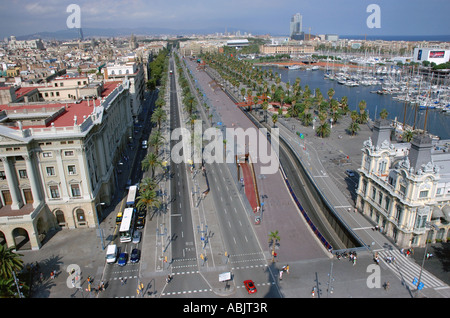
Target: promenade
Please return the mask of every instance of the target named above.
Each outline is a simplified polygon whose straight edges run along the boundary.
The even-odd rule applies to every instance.
[[[349,124],[350,118],[344,118],[333,124],[331,137],[322,139],[316,136],[312,126],[304,127],[298,120],[281,118],[276,125],[280,128],[280,133],[290,145],[311,175],[327,200],[335,209],[343,220],[368,248],[358,255],[358,264],[373,265],[373,253],[378,252],[383,256],[394,255],[399,249],[381,233],[374,230],[374,225],[361,214],[355,210],[355,190],[358,184],[356,178],[351,178],[346,171],[351,170],[357,175],[357,170],[360,166],[362,155],[362,143],[372,135],[371,122],[363,126],[356,136],[349,136],[346,131]],[[381,268],[386,281],[390,280],[391,287],[398,285],[398,289],[394,297],[411,297],[415,291],[412,281],[420,275],[420,259],[405,259],[399,256],[398,258],[402,263],[402,267],[387,263],[382,260]],[[281,218],[287,201],[279,199],[272,206],[274,213],[264,213],[262,225],[255,228],[263,241],[268,232],[268,227],[264,227],[265,223],[275,224],[281,229],[280,233],[288,233],[291,239],[290,226],[283,223],[292,221]],[[445,275],[439,275],[440,279],[425,270],[422,274],[422,280],[427,282],[421,295],[428,297],[450,297],[449,278]],[[305,260],[294,260],[295,264],[302,264],[302,273],[306,272],[306,268],[313,263],[331,266],[329,261],[319,258],[310,257]],[[270,193],[270,189],[277,189],[276,185],[269,183],[265,177],[256,179],[260,193]],[[217,92],[211,87],[203,92],[207,95],[211,93],[210,100],[218,102]],[[219,114],[228,114],[232,111],[224,106],[223,101],[218,108]],[[382,294],[370,293],[366,296],[362,293],[353,297],[387,297]],[[294,290],[305,296],[305,290],[301,291],[292,285],[293,290],[286,288],[286,296],[295,294],[289,294]],[[291,248],[283,240],[281,245],[283,252],[291,253]],[[200,83],[204,72],[192,71]],[[259,120],[263,122],[263,115],[257,111],[253,111]],[[368,292],[359,285],[354,288],[362,292]],[[305,139],[299,139],[298,132],[304,133]],[[342,294],[338,297],[348,297],[355,292],[349,292],[348,296]],[[347,285],[352,286],[356,282],[348,280]],[[206,78],[205,83],[209,82],[211,78]],[[443,257],[441,264],[447,262]],[[273,124],[269,117],[269,126]],[[360,273],[367,278],[367,273]],[[280,259],[277,261],[282,262],[287,260]],[[272,220],[267,217],[275,216]],[[271,206],[265,204],[264,208]]]

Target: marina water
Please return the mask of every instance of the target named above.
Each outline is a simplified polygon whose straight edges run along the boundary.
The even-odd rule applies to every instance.
[[[403,123],[405,107],[405,102],[394,100],[392,95],[381,95],[370,92],[380,90],[382,85],[372,86],[363,86],[351,87],[338,84],[337,81],[329,80],[324,78],[325,71],[321,70],[314,71],[302,69],[296,70],[290,70],[286,68],[268,67],[263,67],[263,69],[272,69],[273,73],[277,72],[281,76],[281,80],[286,83],[294,84],[297,77],[301,80],[300,84],[303,89],[307,84],[314,95],[315,88],[319,88],[323,95],[324,99],[328,99],[327,93],[330,88],[336,90],[333,98],[339,100],[346,95],[348,99],[349,109],[359,111],[358,105],[361,100],[365,100],[367,104],[366,110],[372,120],[379,117],[380,111],[384,108],[389,112],[388,119],[393,119],[397,118],[398,122]],[[450,114],[441,112],[439,109],[428,109],[427,124],[426,130],[430,133],[438,136],[442,139],[450,139]],[[414,122],[415,106],[408,103],[406,105],[406,124],[412,126]],[[423,129],[424,127],[426,110],[421,110],[417,109],[416,120],[416,129]]]

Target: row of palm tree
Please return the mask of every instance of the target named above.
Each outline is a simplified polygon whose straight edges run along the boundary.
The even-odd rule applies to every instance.
[[[145,157],[141,162],[141,168],[145,174],[145,172],[151,171],[151,177],[144,177],[141,181],[139,187],[139,193],[137,200],[136,207],[139,209],[146,209],[148,213],[152,209],[159,209],[161,205],[161,201],[158,195],[158,183],[155,178],[156,169],[163,166],[163,162],[160,158],[160,148],[164,145],[165,139],[161,130],[161,124],[167,120],[167,114],[164,108],[166,104],[165,95],[169,79],[168,74],[168,69],[169,57],[167,52],[163,52],[161,56],[158,54],[158,62],[155,67],[157,73],[160,79],[158,90],[158,97],[155,103],[155,108],[151,116],[151,123],[156,126],[156,130],[153,130],[149,137],[148,142],[149,151]],[[158,72],[163,69],[162,73]]]
[[[368,120],[368,114],[365,110],[367,105],[363,99],[358,106],[360,111],[356,120],[353,113],[349,111],[348,98],[345,96],[338,100],[334,98],[335,91],[332,87],[326,92],[327,100],[318,87],[314,90],[314,94],[308,85],[302,87],[300,78],[296,79],[295,83],[282,83],[278,73],[254,65],[248,61],[238,59],[224,54],[214,53],[206,53],[202,56],[206,62],[217,71],[222,78],[238,92],[240,92],[240,96],[249,103],[248,111],[252,111],[258,104],[259,99],[256,97],[265,94],[270,96],[272,102],[279,102],[281,107],[285,104],[289,104],[288,112],[284,116],[280,109],[277,114],[272,114],[272,119],[275,124],[281,116],[296,118],[301,121],[304,126],[310,126],[317,117],[319,120],[319,124],[316,129],[316,134],[323,138],[329,136],[331,132],[331,128],[330,121],[334,124],[338,124],[342,117],[350,113],[351,123],[347,130],[350,134],[354,135],[358,132],[360,124],[365,124]],[[267,122],[267,111],[269,103],[267,101],[259,104],[265,113],[264,117]]]

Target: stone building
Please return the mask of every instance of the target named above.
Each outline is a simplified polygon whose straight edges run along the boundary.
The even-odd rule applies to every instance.
[[[39,249],[42,241],[50,230],[62,228],[73,229],[83,227],[96,227],[102,216],[101,203],[110,204],[117,187],[117,166],[123,151],[132,136],[133,123],[130,105],[129,81],[105,83],[102,94],[97,101],[69,101],[30,103],[11,103],[0,106],[0,244],[5,244],[9,247]]]
[[[392,127],[389,121],[381,119],[375,122],[372,138],[364,142],[361,166],[358,170],[360,177],[357,193],[356,208],[374,222],[386,236],[391,238],[399,247],[424,246],[426,242],[446,241],[449,237],[450,219],[450,155],[449,150],[450,140],[433,140],[428,134],[416,134],[410,143],[405,142],[399,143],[391,141]],[[437,226],[440,230],[436,231],[431,225]]]

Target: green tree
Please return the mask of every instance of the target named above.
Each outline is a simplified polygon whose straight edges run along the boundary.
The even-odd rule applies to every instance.
[[[150,208],[159,208],[161,204],[160,200],[158,199],[156,191],[152,189],[147,189],[144,191],[140,191],[139,195],[140,194],[137,198],[136,209],[137,207],[140,211],[143,207],[144,208],[146,209],[148,214]]]
[[[159,153],[159,149],[164,143],[164,139],[163,135],[160,130],[155,130],[150,136],[149,140],[149,144],[153,149],[154,147],[154,152],[155,152],[157,156]]]
[[[152,172],[152,178],[154,178],[155,170],[158,166],[162,166],[162,162],[160,161],[155,153],[152,152],[148,154],[147,155],[141,163],[142,169],[144,171],[148,171],[150,168]]]
[[[14,252],[15,247],[6,248],[6,245],[0,245],[0,278],[7,280],[13,277],[13,271],[17,273],[23,268],[23,261],[20,257],[24,255],[18,254]]]
[[[275,127],[276,125],[277,120],[278,122],[278,114],[273,114],[272,117],[273,126]]]
[[[301,120],[304,126],[310,126],[313,121],[313,116],[312,114],[308,112],[304,112],[302,116],[301,114]]]
[[[407,142],[411,142],[412,139],[414,135],[414,132],[411,130],[406,130],[403,134],[403,140]]]
[[[330,135],[331,131],[331,130],[330,126],[328,122],[324,122],[316,128],[316,134],[322,138],[328,137]]]
[[[388,116],[388,112],[385,108],[381,110],[380,114],[379,114],[381,119],[386,119]]]
[[[277,231],[271,232],[270,231],[269,238],[269,244],[271,245],[272,249],[272,262],[274,262],[275,254],[275,248],[277,244],[280,240],[280,238],[278,230]]]
[[[151,122],[157,124],[158,126],[159,131],[161,127],[161,122],[166,121],[167,119],[167,115],[165,111],[165,110],[160,107],[159,107],[155,109],[151,117]]]
[[[353,136],[358,132],[360,128],[359,125],[356,121],[352,121],[349,126],[348,129],[349,133]]]

